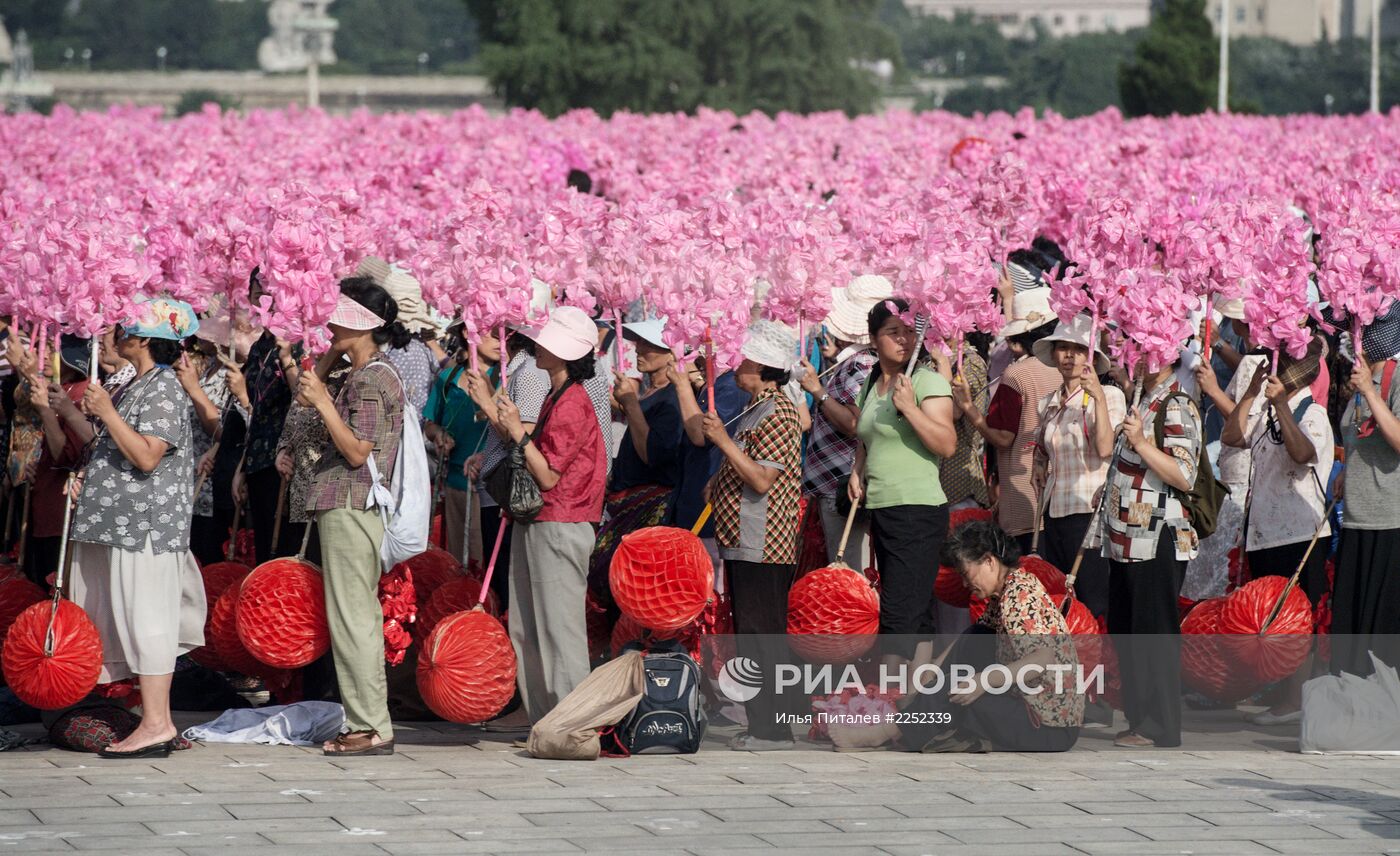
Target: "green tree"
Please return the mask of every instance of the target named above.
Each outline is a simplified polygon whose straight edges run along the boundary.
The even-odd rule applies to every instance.
[[[891,34],[874,19],[879,0],[716,0],[706,3],[679,4],[662,0],[465,0],[475,16],[483,43],[481,63],[507,104],[535,108],[551,115],[584,106],[606,115],[621,109],[640,111],[691,111],[702,105],[744,112],[749,110],[805,112],[834,109],[855,113],[871,109],[877,92],[873,75],[858,64],[879,59],[897,60],[899,50]]]
[[[913,16],[906,25],[897,30],[904,61],[909,67],[923,73],[939,76],[987,75],[1005,74],[1012,62],[1013,43],[1004,38],[994,21],[976,19],[970,12],[958,12],[952,20],[932,15]]]
[[[1164,4],[1153,18],[1143,39],[1137,44],[1132,61],[1123,63],[1119,73],[1119,89],[1124,112],[1131,116],[1149,115],[1160,116],[1201,113],[1210,107],[1216,92],[1218,65],[1217,42],[1205,13],[1205,0],[1165,0]]]

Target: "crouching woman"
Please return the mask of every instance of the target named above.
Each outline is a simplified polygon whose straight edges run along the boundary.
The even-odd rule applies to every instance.
[[[1017,541],[990,521],[976,521],[957,528],[944,544],[943,563],[956,568],[974,594],[990,602],[980,619],[931,663],[946,675],[941,684],[925,669],[927,692],[914,691],[902,722],[859,727],[830,724],[829,733],[838,750],[850,751],[884,745],[924,752],[1067,751],[1076,743],[1083,719],[1084,696],[1076,692],[1078,661],[1066,621],[1037,578],[1019,568],[1020,552]],[[956,671],[971,669],[971,680],[954,681]],[[911,663],[911,677],[919,664]]]

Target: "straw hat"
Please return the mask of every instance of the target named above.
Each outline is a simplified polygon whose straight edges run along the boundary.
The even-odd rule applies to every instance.
[[[1090,345],[1092,321],[1089,316],[1081,314],[1073,318],[1069,324],[1061,324],[1054,333],[1036,342],[1032,349],[1034,356],[1047,366],[1059,369],[1054,354],[1055,344],[1060,341],[1080,346],[1093,353],[1095,374],[1105,374],[1111,366],[1111,361],[1099,347]]]
[[[870,342],[867,321],[869,312],[876,304],[893,296],[893,287],[887,278],[879,275],[865,274],[852,279],[846,287],[832,289],[832,308],[825,321],[826,326],[838,339],[864,345]]]
[[[1007,338],[1027,332],[1057,321],[1057,317],[1050,305],[1051,290],[1048,286],[1015,292],[1012,303],[1013,319],[1002,328],[1001,337]]]

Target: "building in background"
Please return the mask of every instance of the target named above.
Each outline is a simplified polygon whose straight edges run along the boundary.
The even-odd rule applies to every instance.
[[[1037,23],[1052,36],[1062,36],[1111,31],[1123,31],[1148,25],[1150,0],[1064,0],[1060,2],[1034,2],[1029,0],[905,0],[906,7],[914,14],[936,15],[951,20],[959,12],[970,13],[979,19],[995,22],[1006,38],[1025,38],[1035,35]]]
[[[1222,5],[1231,10],[1230,38],[1251,37],[1269,37],[1297,45],[1309,45],[1321,41],[1335,41],[1340,38],[1370,38],[1371,0],[1207,0],[1207,14],[1218,34]],[[1395,36],[1400,20],[1400,4],[1392,4],[1390,9],[1383,2],[1381,31],[1383,39]]]

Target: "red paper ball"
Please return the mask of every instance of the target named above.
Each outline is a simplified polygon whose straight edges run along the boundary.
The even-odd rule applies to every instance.
[[[413,633],[418,642],[427,639],[440,621],[449,615],[476,607],[481,591],[481,581],[468,577],[458,577],[440,586],[433,592],[426,605],[419,613],[413,625]],[[488,591],[484,607],[493,616],[499,615],[499,606],[495,593]]]
[[[1047,594],[1053,599],[1063,598],[1067,592],[1067,577],[1047,561],[1037,555],[1023,556],[1019,564],[1020,569],[1030,573],[1040,581]],[[971,621],[976,622],[987,609],[987,601],[969,594],[969,606]]]
[[[327,652],[330,646],[330,635],[327,623],[323,581],[320,571],[311,563],[293,558],[282,558],[263,563],[242,582],[237,609],[237,633],[247,650],[260,661],[277,668],[290,669],[306,666]]]
[[[206,635],[206,647],[210,648],[223,666],[222,670],[250,676],[262,676],[275,670],[253,657],[239,637],[237,626],[237,616],[240,591],[238,586],[230,586],[217,599],[208,619]]]
[[[1227,702],[1238,701],[1251,695],[1262,685],[1239,660],[1235,638],[1224,635],[1221,626],[1221,614],[1226,598],[1218,597],[1199,602],[1182,623],[1182,651],[1181,660],[1182,678],[1187,687],[1215,700]]]
[[[419,692],[430,709],[445,720],[460,723],[482,722],[497,716],[510,701],[515,691],[516,663],[513,647],[505,629],[497,619],[483,611],[462,611],[444,618],[427,639],[419,656],[416,675]]]
[[[1071,601],[1065,617],[1068,629],[1072,636],[1078,659],[1086,674],[1098,666],[1105,664],[1104,649],[1110,646],[1110,641],[1100,633],[1100,627],[1098,621],[1081,601],[1076,599]],[[1063,611],[1065,595],[1051,597]]]
[[[451,580],[463,576],[465,572],[461,563],[446,551],[436,547],[431,548],[395,566],[395,570],[405,566],[411,571],[419,601],[419,609],[426,605],[427,600],[438,587]]]
[[[10,687],[20,700],[40,710],[56,710],[77,703],[95,688],[103,663],[103,648],[97,628],[85,612],[72,601],[61,600],[55,617],[50,603],[46,601],[30,605],[14,621],[5,639],[0,664]],[[53,654],[45,655],[45,642],[52,615],[53,619]]]
[[[1296,586],[1290,591],[1274,620],[1261,636],[1265,622],[1288,582],[1288,578],[1280,576],[1261,576],[1228,595],[1221,609],[1219,622],[1222,633],[1230,634],[1238,662],[1250,671],[1259,682],[1267,683],[1279,680],[1292,674],[1302,665],[1312,647],[1313,613],[1310,601],[1304,592]]]
[[[645,627],[660,631],[681,629],[696,619],[713,596],[714,568],[711,557],[698,537],[684,529],[657,526],[644,528],[623,536],[611,560],[609,578],[614,600],[623,613],[630,615]]]
[[[790,590],[788,600],[787,627],[794,650],[806,659],[814,662],[831,663],[850,662],[868,651],[875,641],[879,628],[879,595],[865,576],[848,568],[828,567],[812,571],[795,582]]]
[[[229,671],[232,667],[219,656],[212,643],[212,630],[214,609],[220,596],[231,587],[238,585],[253,570],[241,562],[214,562],[202,568],[207,607],[205,626],[205,644],[190,652],[190,657],[194,662],[216,671]]]
[[[650,631],[628,615],[622,614],[612,628],[610,643],[610,650],[613,657],[618,656],[625,645],[638,640],[651,641],[663,641],[678,640],[698,663],[703,663],[701,640],[702,630],[699,619],[686,627],[675,631]]]

